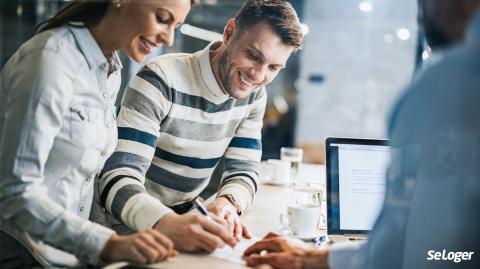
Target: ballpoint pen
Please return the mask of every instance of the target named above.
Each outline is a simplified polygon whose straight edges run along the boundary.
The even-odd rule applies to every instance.
[[[208,211],[202,203],[201,200],[201,198],[197,198],[194,200],[194,204],[196,208],[200,213],[206,217],[206,218],[211,219],[210,215],[209,215]]]

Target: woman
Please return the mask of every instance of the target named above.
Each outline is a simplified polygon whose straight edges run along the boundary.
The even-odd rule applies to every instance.
[[[0,261],[2,268],[41,266],[73,266],[84,263],[93,264],[125,260],[142,263],[159,261],[176,254],[170,240],[156,231],[146,231],[127,236],[121,236],[109,229],[88,221],[93,191],[93,179],[114,149],[116,142],[115,108],[114,104],[120,83],[120,63],[115,51],[122,48],[131,59],[140,62],[148,54],[162,44],[172,45],[174,29],[183,21],[192,4],[193,0],[156,0],[134,1],[127,0],[99,1],[79,1],[71,2],[51,19],[40,25],[36,34],[13,55],[2,70],[0,84]]]

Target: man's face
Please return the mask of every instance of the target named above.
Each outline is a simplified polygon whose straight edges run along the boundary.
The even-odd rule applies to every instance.
[[[268,24],[261,22],[253,26],[242,32],[235,30],[232,37],[225,43],[225,49],[218,59],[218,69],[217,74],[225,92],[231,96],[238,99],[242,99],[248,96],[255,90],[270,83],[276,76],[281,69],[284,68],[289,57],[295,48],[291,46],[284,44],[281,39],[271,28]],[[234,22],[230,21],[229,24]]]

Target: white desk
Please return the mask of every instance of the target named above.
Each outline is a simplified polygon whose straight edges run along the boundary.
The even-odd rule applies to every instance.
[[[264,237],[268,232],[277,230],[280,226],[279,215],[286,212],[287,203],[293,192],[287,187],[266,185],[260,184],[253,206],[242,218],[245,224],[250,230],[254,237]],[[224,269],[249,268],[240,264],[212,257],[207,254],[182,254],[173,259],[151,266],[152,268],[173,269],[185,269],[189,268],[202,269]],[[300,169],[299,180],[303,180],[311,182],[317,182],[325,185],[325,167],[321,165],[303,164]],[[126,263],[118,263],[105,267],[109,269],[122,268]],[[322,213],[325,215],[325,211]]]

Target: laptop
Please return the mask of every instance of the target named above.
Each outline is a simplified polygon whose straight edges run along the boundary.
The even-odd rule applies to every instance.
[[[390,161],[390,148],[387,140],[382,140],[347,138],[327,138],[326,143],[326,180],[327,202],[327,233],[329,238],[333,243],[342,241],[366,239],[378,216],[383,205],[386,183],[386,174]]]

